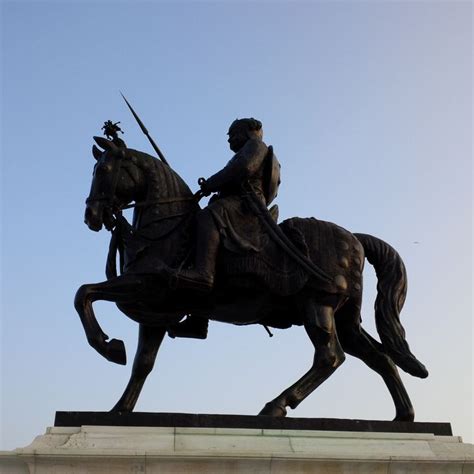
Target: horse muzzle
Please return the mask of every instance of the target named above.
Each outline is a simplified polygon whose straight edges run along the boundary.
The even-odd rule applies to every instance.
[[[84,223],[92,230],[96,232],[101,231],[103,224],[103,206],[99,203],[90,203],[92,204],[87,204],[84,217]]]
[[[86,208],[84,220],[85,224],[92,230],[97,232],[101,230],[103,225],[108,231],[112,231],[116,224],[116,219],[113,212],[112,208],[98,201],[96,202],[87,203]]]

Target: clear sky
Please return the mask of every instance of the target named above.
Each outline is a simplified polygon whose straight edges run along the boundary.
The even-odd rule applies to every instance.
[[[128,379],[131,368],[108,363],[88,345],[72,303],[75,291],[83,283],[103,280],[109,233],[93,233],[83,224],[84,200],[88,193],[93,163],[90,147],[105,120],[121,121],[128,146],[153,153],[118,94],[123,90],[176,171],[196,190],[196,178],[217,172],[231,156],[226,143],[227,126],[237,117],[255,116],[264,123],[265,141],[273,146],[282,164],[282,183],[279,195],[280,217],[311,216],[332,221],[352,231],[374,234],[395,246],[407,265],[409,284],[407,301],[401,316],[411,348],[431,372],[424,381],[402,373],[419,421],[451,421],[454,433],[472,443],[472,6],[471,2],[361,2],[357,1],[319,2],[120,2],[47,2],[1,2],[2,112],[2,194],[1,421],[3,450],[25,445],[53,423],[55,410],[108,410],[116,403]],[[254,414],[309,368],[314,353],[302,327],[278,332],[270,340],[262,327],[234,327],[211,322],[208,341],[165,339],[136,410]],[[291,416],[392,419],[395,411],[382,379],[360,362],[349,357],[340,369],[293,412]],[[126,342],[129,362],[134,356],[138,327],[109,303],[97,303],[95,311],[106,333]],[[376,280],[367,264],[364,293],[363,326],[375,335],[373,309]]]

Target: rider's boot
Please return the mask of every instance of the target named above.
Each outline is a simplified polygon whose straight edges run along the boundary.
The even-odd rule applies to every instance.
[[[220,239],[219,232],[209,211],[204,210],[198,215],[197,226],[197,238],[195,267],[192,269],[184,269],[176,273],[176,287],[193,289],[204,293],[212,291],[213,286],[217,255]]]
[[[189,288],[203,293],[207,293],[211,291],[213,287],[217,255],[220,239],[219,233],[209,212],[205,210],[197,216],[197,243],[195,264],[195,268],[182,270],[175,274],[175,284],[176,288]],[[169,337],[182,337],[204,339],[207,337],[208,325],[209,321],[206,315],[191,314],[183,321],[168,330]]]

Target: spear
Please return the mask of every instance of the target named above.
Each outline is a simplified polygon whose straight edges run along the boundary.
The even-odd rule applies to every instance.
[[[121,91],[120,92],[128,107],[132,113],[136,120],[142,131],[146,136],[154,149],[163,163],[167,164],[169,167],[169,164],[161,151],[151,136],[150,136],[148,131],[141,120],[132,107]]]

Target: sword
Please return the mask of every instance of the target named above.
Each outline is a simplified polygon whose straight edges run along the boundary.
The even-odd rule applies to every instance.
[[[296,262],[307,272],[314,277],[320,282],[327,286],[333,284],[333,278],[301,252],[274,221],[265,205],[259,199],[256,195],[248,180],[243,187],[245,192],[243,197],[251,210],[258,218],[266,229],[273,240],[282,250]]]
[[[141,120],[132,107],[121,91],[119,92],[122,96],[128,107],[136,120],[142,131],[146,136],[154,149],[163,163],[167,164],[169,167],[169,164],[161,151],[151,136],[150,136],[148,131]]]

